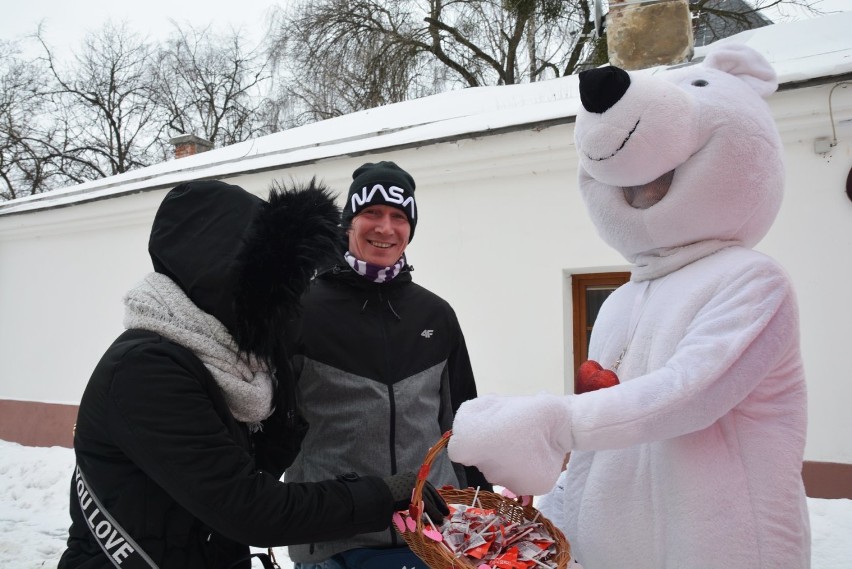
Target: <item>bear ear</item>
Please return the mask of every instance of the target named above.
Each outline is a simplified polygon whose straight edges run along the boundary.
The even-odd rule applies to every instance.
[[[716,46],[709,51],[703,62],[705,66],[717,69],[735,76],[744,81],[764,99],[776,91],[778,86],[777,75],[768,61],[759,53],[746,45],[734,43],[726,43]]]

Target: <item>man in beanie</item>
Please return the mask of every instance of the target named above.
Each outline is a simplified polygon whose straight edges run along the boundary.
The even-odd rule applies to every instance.
[[[299,409],[309,425],[299,456],[284,474],[287,482],[311,482],[325,479],[343,467],[364,476],[386,477],[401,472],[418,471],[428,450],[451,425],[457,407],[477,394],[464,338],[455,313],[446,301],[413,282],[405,254],[418,220],[413,176],[391,161],[364,164],[355,171],[341,216],[346,245],[335,264],[320,272],[303,301],[302,329],[296,341],[297,398]],[[370,533],[335,540],[309,540],[289,550],[297,569],[425,569],[424,563],[410,551],[393,527]],[[444,455],[434,460],[428,479],[436,486],[492,488],[477,469],[454,464]]]
[[[72,477],[69,538],[58,568],[248,569],[251,565],[249,546],[272,547],[313,540],[343,539],[360,532],[389,528],[393,512],[410,497],[414,476],[410,471],[385,477],[353,475],[338,467],[323,480],[307,484],[288,484],[278,481],[298,445],[298,425],[293,419],[293,375],[287,361],[285,325],[297,315],[300,297],[314,275],[316,263],[337,250],[339,211],[325,188],[312,184],[299,190],[274,187],[266,201],[234,185],[213,180],[183,183],[167,193],[156,214],[148,244],[154,270],[125,296],[125,331],[112,343],[94,370],[80,404],[74,439],[77,467]],[[447,507],[430,487],[425,505],[440,517]],[[267,569],[272,566],[268,556],[262,559]]]

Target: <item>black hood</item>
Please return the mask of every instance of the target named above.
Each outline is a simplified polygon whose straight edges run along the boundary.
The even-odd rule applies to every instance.
[[[233,297],[233,263],[242,246],[243,235],[261,209],[263,200],[239,187],[219,181],[200,181],[180,184],[166,195],[155,216],[149,242],[149,251],[155,271],[163,274],[175,281],[198,307],[217,318],[233,331],[232,301]]]
[[[232,335],[241,350],[253,353],[273,364],[281,357],[284,325],[298,314],[300,297],[309,284],[318,265],[326,262],[337,249],[339,211],[326,188],[312,180],[307,186],[292,188],[274,185],[266,201],[237,186],[218,181],[196,181],[180,184],[166,195],[155,216],[149,242],[149,250],[155,270],[174,280],[196,305],[222,322]]]

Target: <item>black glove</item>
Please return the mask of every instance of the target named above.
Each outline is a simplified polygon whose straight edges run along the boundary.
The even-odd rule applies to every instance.
[[[390,491],[394,501],[394,511],[406,510],[410,505],[413,489],[417,480],[415,472],[403,472],[383,479]],[[422,497],[425,512],[435,525],[442,525],[445,516],[450,513],[446,503],[431,483],[427,480],[423,486]]]

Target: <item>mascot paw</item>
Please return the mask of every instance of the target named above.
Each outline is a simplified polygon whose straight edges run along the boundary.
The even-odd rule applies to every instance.
[[[561,472],[565,454],[571,450],[571,414],[570,397],[542,394],[534,396],[484,396],[463,403],[456,414],[448,447],[449,456],[452,461],[477,467],[491,483],[503,486],[520,495],[540,495],[550,490]]]
[[[613,371],[603,368],[598,362],[591,360],[587,360],[579,366],[575,377],[576,393],[579,394],[613,386],[620,383],[617,375]]]

